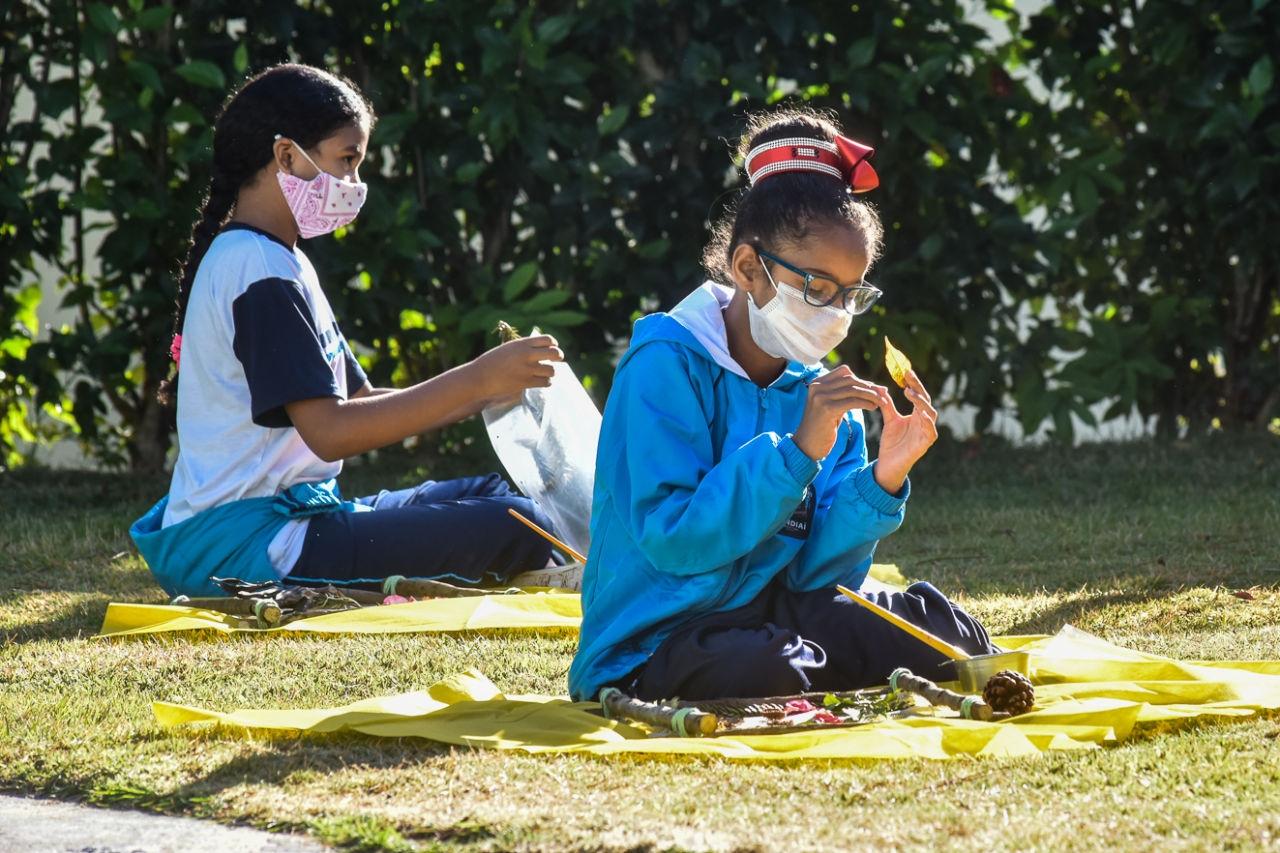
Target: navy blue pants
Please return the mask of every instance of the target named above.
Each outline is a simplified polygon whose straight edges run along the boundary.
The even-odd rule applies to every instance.
[[[660,645],[637,675],[632,687],[640,698],[654,700],[666,698],[707,699],[793,695],[800,692],[850,690],[884,684],[895,668],[904,666],[933,681],[955,678],[946,657],[832,589],[793,593],[775,581],[750,603],[737,609],[701,617],[679,628]],[[996,652],[984,627],[929,583],[915,583],[904,592],[862,593],[867,598],[973,655]]]
[[[529,499],[519,495],[497,474],[444,481],[427,481],[416,487],[355,499],[375,511],[325,513],[310,518],[303,549],[287,580],[293,583],[377,583],[391,575],[437,579],[468,586],[501,583],[515,574],[545,567],[551,554],[549,543],[507,514],[510,507],[549,531],[550,523]]]

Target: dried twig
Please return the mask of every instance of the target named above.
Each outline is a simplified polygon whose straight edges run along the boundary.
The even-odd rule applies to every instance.
[[[173,605],[207,610],[233,616],[256,619],[262,627],[274,627],[282,623],[282,610],[275,602],[267,598],[209,597],[197,597],[177,596],[169,603]]]
[[[386,579],[383,586],[383,594],[388,595],[399,595],[420,598],[451,598],[474,597],[510,592],[510,590],[500,591],[463,587],[441,581],[419,578],[408,578],[401,576],[393,576]]]
[[[982,721],[995,721],[1009,718],[1009,714],[996,712],[979,696],[966,696],[941,687],[929,680],[915,675],[907,668],[898,668],[890,675],[889,682],[891,689],[919,695],[932,705],[949,708],[958,712],[964,718]]]
[[[628,696],[615,687],[605,687],[600,692],[599,699],[606,717],[627,719],[660,729],[669,729],[682,737],[691,737],[711,735],[716,731],[719,721],[715,715],[702,712],[695,707],[679,707],[656,702],[648,702]]]

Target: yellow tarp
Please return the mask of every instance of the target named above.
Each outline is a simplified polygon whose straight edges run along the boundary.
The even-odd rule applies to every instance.
[[[519,595],[494,594],[489,596],[430,600],[365,608],[303,619],[270,629],[239,628],[241,618],[203,609],[175,606],[110,603],[99,637],[111,637],[200,630],[211,630],[225,633],[289,634],[302,632],[332,634],[383,634],[505,629],[577,629],[581,621],[580,595],[574,593],[535,593]]]
[[[99,637],[114,637],[156,633],[210,630],[226,633],[287,633],[308,632],[334,634],[399,633],[422,633],[516,629],[578,629],[581,619],[580,596],[575,593],[540,592],[524,595],[497,594],[489,596],[454,599],[433,599],[409,603],[366,608],[302,619],[277,628],[239,628],[242,618],[204,609],[181,606],[109,603]],[[874,564],[869,576],[883,585],[905,587],[906,582],[896,565]]]
[[[479,672],[471,671],[436,684],[425,691],[363,700],[340,708],[217,712],[164,703],[152,706],[161,725],[222,725],[230,728],[323,732],[353,731],[379,737],[417,737],[452,745],[544,752],[626,753],[715,755],[742,760],[933,758],[1038,755],[1049,750],[1091,749],[1128,738],[1149,723],[1173,724],[1197,717],[1240,717],[1280,707],[1280,662],[1203,664],[1168,660],[1118,647],[1069,627],[1053,637],[1009,637],[997,641],[1029,650],[1037,686],[1038,710],[1002,723],[983,723],[946,716],[923,716],[846,729],[814,730],[783,734],[710,738],[648,737],[646,731],[591,714],[596,705],[547,696],[505,696]]]

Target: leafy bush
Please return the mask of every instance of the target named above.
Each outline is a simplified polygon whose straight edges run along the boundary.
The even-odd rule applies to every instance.
[[[1053,109],[1035,112],[1027,127],[1061,153],[1024,171],[1025,204],[1047,208],[1051,225],[1044,234],[1053,292],[1068,306],[1056,344],[1079,355],[1057,371],[1058,390],[1044,400],[1113,401],[1111,413],[1137,408],[1172,433],[1181,417],[1200,429],[1212,423],[1264,426],[1280,409],[1280,245],[1274,235],[1280,216],[1280,91],[1274,84],[1280,5],[1261,0],[1209,3],[1180,0],[1127,7],[1098,2],[1052,4],[1031,20],[1017,53],[1057,95]]]
[[[888,293],[876,313],[859,321],[842,355],[861,371],[878,372],[882,333],[900,341],[935,387],[950,377],[954,400],[977,407],[980,427],[1012,400],[1028,430],[1051,418],[1060,436],[1098,400],[1175,420],[1264,423],[1277,406],[1277,268],[1266,224],[1276,222],[1279,127],[1269,41],[1280,15],[1268,2],[1177,3],[1180,14],[1161,14],[1151,3],[1132,14],[1098,2],[1056,3],[1022,25],[1002,2],[988,5],[1019,37],[995,47],[959,4],[697,3],[404,3],[260,2],[246,21],[241,4],[211,0],[174,7],[137,0],[24,3],[6,19],[0,87],[1,314],[8,330],[0,345],[0,444],[14,464],[19,443],[75,432],[106,463],[161,467],[172,427],[154,392],[166,372],[174,273],[207,178],[211,120],[228,89],[252,70],[291,58],[342,71],[363,87],[381,113],[365,174],[371,197],[354,227],[308,246],[345,329],[377,384],[412,382],[476,355],[497,318],[556,332],[602,394],[631,321],[696,286],[705,221],[719,212],[739,180],[726,155],[746,112],[790,97],[837,110],[852,136],[875,144],[884,187],[873,197],[887,223],[887,254],[873,277]],[[75,321],[43,334],[36,326],[37,258],[54,266]],[[103,230],[96,268],[85,256],[86,231]],[[16,113],[19,90],[33,96],[34,114]],[[1056,95],[1051,103],[1035,96],[1039,79]]]

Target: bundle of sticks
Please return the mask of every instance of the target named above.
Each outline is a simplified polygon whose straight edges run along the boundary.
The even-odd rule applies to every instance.
[[[901,667],[891,675],[888,687],[847,692],[809,693],[778,697],[692,701],[668,700],[653,702],[630,697],[617,688],[607,687],[601,690],[599,698],[604,716],[643,724],[659,733],[687,737],[778,733],[809,729],[849,727],[905,716],[913,712],[918,696],[930,705],[950,709],[969,720],[997,721],[1009,718],[1012,714],[996,711],[980,696],[966,696],[944,688]]]
[[[885,688],[825,693],[805,693],[779,697],[737,698],[691,701],[681,700],[647,701],[628,696],[617,688],[605,687],[599,695],[602,711],[606,717],[640,723],[660,733],[670,733],[684,737],[779,733],[809,729],[850,727],[905,715],[915,703],[909,696]]]
[[[467,588],[435,580],[394,576],[384,580],[381,590],[353,587],[291,585],[279,582],[249,582],[236,578],[212,578],[226,592],[226,597],[197,597],[179,596],[171,600],[170,604],[209,610],[242,618],[242,627],[271,628],[304,618],[385,604],[391,596],[396,600],[471,597],[520,591]]]
[[[304,618],[406,600],[434,598],[452,598],[521,593],[519,588],[489,589],[462,587],[436,580],[398,576],[386,577],[379,591],[365,587],[311,586],[288,585],[280,582],[250,582],[237,578],[211,578],[226,593],[227,597],[191,597],[180,595],[171,600],[171,604],[203,609],[241,617],[241,627],[271,628]],[[510,515],[579,562],[585,562],[585,557],[515,510],[508,509]]]

